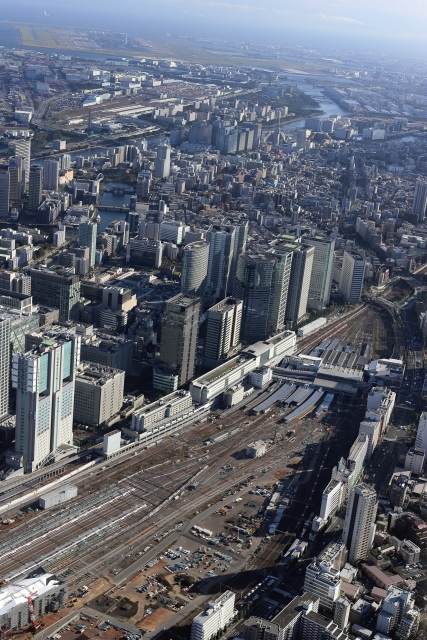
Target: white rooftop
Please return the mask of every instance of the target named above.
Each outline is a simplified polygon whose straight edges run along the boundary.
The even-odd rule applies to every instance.
[[[47,573],[34,578],[21,579],[19,584],[13,584],[3,585],[0,589],[0,616],[6,614],[17,605],[27,602],[27,596],[39,596],[48,591],[54,586],[59,585],[60,581],[52,574]]]

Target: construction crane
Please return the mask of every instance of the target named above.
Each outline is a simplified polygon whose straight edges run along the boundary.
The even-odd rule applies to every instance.
[[[307,446],[310,442],[311,430],[312,424],[312,420],[311,418],[308,422],[307,431],[305,439],[303,442],[304,442],[304,446],[301,452],[301,455],[305,455],[307,448]]]
[[[36,623],[36,617],[34,612],[33,597],[31,597],[37,593],[36,591],[35,593],[30,595],[26,596],[28,602],[29,614],[32,626],[35,632],[36,629],[37,631],[38,626]]]
[[[37,595],[37,592],[33,592],[35,593],[25,596],[28,602],[29,614],[32,626],[34,631],[38,629],[35,613],[34,614],[33,595]],[[7,585],[9,584],[6,580],[2,579],[0,581],[0,585]],[[3,638],[4,633],[0,629],[0,633]]]

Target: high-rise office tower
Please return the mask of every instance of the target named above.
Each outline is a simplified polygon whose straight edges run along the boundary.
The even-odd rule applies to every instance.
[[[243,254],[239,256],[232,294],[243,301],[241,336],[242,342],[250,344],[259,340],[264,340],[269,337],[272,291],[274,284],[274,273],[276,261],[273,256]]]
[[[181,283],[181,292],[192,294],[202,297],[206,291],[208,267],[210,244],[202,240],[186,245],[183,252],[183,263]]]
[[[30,269],[32,295],[35,303],[55,308],[59,308],[59,321],[64,322],[70,320],[79,320],[80,297],[80,284],[79,277],[64,270],[55,271],[39,269]]]
[[[191,127],[189,133],[189,142],[210,145],[212,137],[212,125],[207,122],[195,122]]]
[[[9,159],[10,190],[9,195],[10,203],[17,202],[22,198],[25,185],[25,159],[18,156],[16,156]]]
[[[231,153],[235,153],[237,149],[239,130],[236,126],[228,124],[222,121],[217,121],[213,123],[212,134],[212,145],[221,152],[220,153],[225,155]]]
[[[12,152],[13,150],[13,155],[21,157],[25,159],[25,175],[24,179],[25,183],[28,183],[29,178],[31,155],[31,139],[18,138],[10,142],[9,146]]]
[[[283,329],[285,321],[286,310],[293,256],[293,252],[291,248],[285,247],[274,247],[266,253],[272,255],[276,258],[276,263],[273,294],[271,310],[270,327],[270,334],[271,334]]]
[[[236,219],[229,218],[227,222],[227,227],[233,226],[235,228],[233,253],[230,268],[230,274],[228,280],[228,287],[227,294],[230,295],[233,290],[234,281],[236,274],[238,257],[246,251],[246,246],[248,233],[249,223],[247,220]]]
[[[292,266],[290,277],[286,311],[286,320],[293,327],[298,325],[302,320],[306,314],[309,290],[315,249],[312,246],[302,245],[295,248],[293,252]]]
[[[154,177],[161,178],[165,178],[169,176],[170,172],[170,146],[166,144],[159,144],[157,147],[157,157],[155,160],[154,173]]]
[[[339,285],[339,291],[348,303],[355,303],[360,302],[363,288],[365,265],[365,260],[360,253],[353,251],[349,251],[345,250]]]
[[[199,297],[188,294],[181,293],[166,301],[162,321],[162,335],[160,349],[160,358],[163,364],[179,376],[179,385],[183,385],[193,377],[195,364],[201,301]]]
[[[332,271],[334,256],[335,240],[316,236],[303,237],[303,244],[307,244],[314,247],[315,251],[314,256],[309,290],[307,307],[311,310],[322,310],[329,304],[332,279]]]
[[[28,210],[33,212],[37,211],[42,201],[43,181],[43,167],[39,165],[32,165],[30,169],[29,176]]]
[[[61,169],[63,170],[67,170],[71,169],[71,155],[69,154],[62,154],[60,158],[61,162]]]
[[[88,220],[79,224],[79,245],[85,247],[89,247],[90,251],[89,258],[91,268],[94,267],[95,262],[96,244],[97,232],[98,226],[96,222],[92,220]]]
[[[44,161],[43,170],[43,189],[51,191],[58,191],[59,183],[59,177],[60,163],[59,159],[48,159]]]
[[[9,391],[10,369],[10,357],[11,347],[10,330],[11,330],[9,317],[5,314],[0,313],[0,418],[2,418],[8,414],[9,402]]]
[[[375,532],[375,521],[377,510],[377,495],[374,489],[363,483],[355,486],[351,489],[345,519],[343,530],[343,542],[346,546],[348,550],[348,561],[353,564],[358,561],[366,559],[372,543]]]
[[[8,167],[0,167],[0,217],[8,218],[9,214],[9,205],[10,195],[9,197],[10,189],[10,177]]]
[[[427,181],[423,180],[418,180],[415,187],[414,197],[412,205],[412,213],[416,215],[419,221],[423,221],[426,213],[427,201]]]
[[[255,255],[243,254],[239,256],[233,290],[233,296],[243,301],[241,339],[243,343],[250,344],[260,340],[264,340],[284,326],[285,315],[292,259],[292,250],[286,251],[279,251],[275,249],[269,251],[263,255]]]
[[[80,336],[64,332],[60,334],[45,333],[42,342],[27,352],[14,355],[12,362],[12,385],[16,392],[16,414],[15,453],[22,456],[23,469],[27,472],[32,472],[45,462],[47,457],[54,452],[62,445],[73,445],[73,434],[72,430],[75,376],[75,371],[80,361]]]
[[[235,243],[236,229],[233,225],[225,227],[215,225],[206,233],[206,238],[210,245],[209,252],[209,259],[207,281],[208,287],[218,299],[224,298],[229,290],[230,286],[229,278],[230,278]]]
[[[142,171],[138,174],[137,181],[136,192],[138,198],[148,198],[150,193],[151,183],[152,179],[152,175],[151,171]]]
[[[206,366],[214,367],[219,365],[220,362],[228,358],[230,353],[237,347],[240,341],[240,334],[243,304],[241,300],[229,297],[222,300],[212,307],[207,312],[207,325],[204,349],[204,358]]]
[[[299,213],[298,208],[293,208],[291,212],[291,224],[292,226],[296,226],[298,223]]]

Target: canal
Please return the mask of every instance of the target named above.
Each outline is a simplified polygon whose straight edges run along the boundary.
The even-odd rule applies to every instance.
[[[130,203],[131,194],[118,195],[110,192],[104,191],[99,206],[115,206],[119,207]],[[100,209],[98,211],[101,220],[98,226],[98,232],[102,232],[113,220],[121,219],[122,220],[126,219],[126,213],[114,211],[107,211]],[[128,191],[131,189],[130,185],[126,185],[118,182],[108,182],[104,184],[106,190],[111,190],[115,187],[124,188]]]

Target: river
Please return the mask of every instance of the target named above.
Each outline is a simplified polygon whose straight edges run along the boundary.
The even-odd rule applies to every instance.
[[[314,99],[319,103],[319,107],[322,112],[321,117],[326,118],[336,115],[346,116],[350,114],[334,102],[324,96],[322,92],[322,88],[306,82],[299,81],[303,76],[299,74],[297,77],[289,73],[288,75],[289,80],[299,79],[295,86],[299,89]],[[297,128],[302,128],[305,123],[305,117],[282,125],[280,130],[287,131]],[[310,76],[310,79],[314,79],[316,76]]]
[[[130,194],[118,195],[104,191],[100,204],[100,206],[122,206],[125,204],[129,204],[131,196]],[[107,226],[114,220],[120,219],[123,220],[126,218],[126,213],[118,212],[114,212],[99,210],[98,212],[101,220],[98,226],[98,232],[104,231]],[[105,184],[105,189],[111,189],[114,187],[124,187],[128,190],[130,190],[130,185],[126,185],[116,182],[109,182]]]

